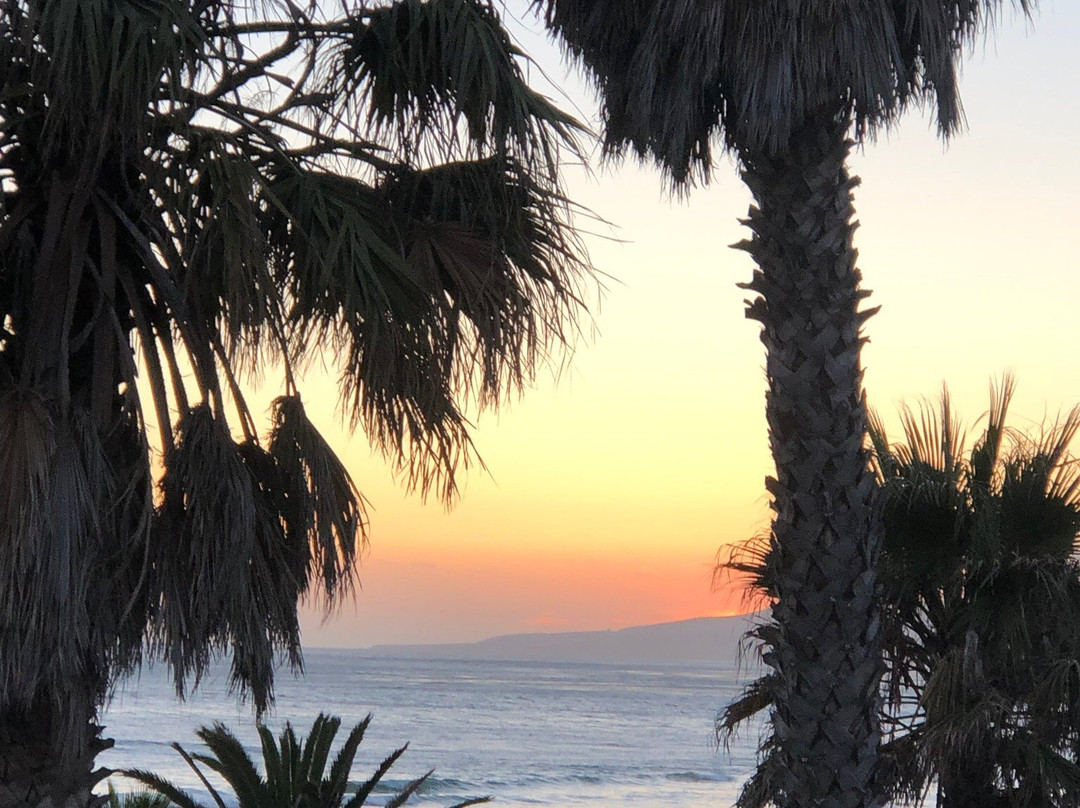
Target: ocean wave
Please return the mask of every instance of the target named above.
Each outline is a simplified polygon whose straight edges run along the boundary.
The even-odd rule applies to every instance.
[[[127,736],[116,742],[114,747],[119,751],[132,750],[137,749],[141,751],[145,748],[162,748],[171,749],[172,745],[174,741],[166,739],[157,738],[141,737],[130,735]],[[191,744],[181,742],[185,747]]]
[[[472,795],[494,793],[540,787],[631,785],[639,785],[663,781],[685,783],[729,783],[735,778],[727,772],[705,772],[688,770],[671,772],[644,772],[605,767],[595,767],[587,770],[540,773],[523,773],[517,776],[505,777],[494,777],[472,780],[451,777],[441,778],[433,776],[427,780],[420,790],[419,794],[444,794],[448,793]],[[398,791],[410,781],[405,779],[388,779],[381,782],[375,793],[384,794]]]
[[[711,745],[713,715],[726,694],[739,692],[734,673],[702,671],[699,666],[673,670],[639,666],[628,669],[567,664],[531,666],[481,662],[458,665],[438,661],[397,664],[387,660],[363,662],[365,677],[346,678],[341,667],[357,660],[342,653],[331,658],[312,655],[305,679],[283,681],[279,687],[276,727],[288,716],[299,730],[309,723],[320,705],[332,704],[346,717],[377,714],[364,747],[380,753],[410,739],[410,751],[373,796],[372,805],[384,804],[414,777],[434,766],[437,770],[411,804],[419,808],[443,808],[468,797],[492,794],[503,808],[641,808],[662,803],[694,808],[733,801],[737,784],[754,770],[756,733],[750,732],[725,755]],[[213,803],[169,743],[177,738],[189,752],[205,751],[193,734],[195,727],[225,719],[257,762],[261,754],[251,715],[239,710],[225,690],[204,690],[179,707],[167,678],[145,675],[138,692],[112,704],[105,718],[117,746],[101,755],[100,764],[108,768],[134,767],[157,771],[189,791],[206,806]],[[351,778],[350,792],[363,782],[379,760],[362,755]]]
[[[417,793],[422,794],[444,794],[449,793],[456,794],[484,789],[484,785],[477,785],[457,778],[449,777],[440,778],[434,775],[426,779]],[[372,792],[379,795],[399,792],[410,783],[413,779],[405,779],[385,778],[378,783]],[[361,781],[349,783],[354,791],[361,784]]]
[[[729,782],[733,779],[731,776],[720,774],[703,774],[698,772],[686,771],[669,773],[664,775],[664,779],[675,782],[692,783],[716,783]]]

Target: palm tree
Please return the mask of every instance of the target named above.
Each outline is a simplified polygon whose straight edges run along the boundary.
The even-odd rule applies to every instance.
[[[346,418],[388,456],[409,486],[452,499],[456,472],[474,460],[464,408],[495,405],[530,381],[538,365],[574,336],[589,268],[557,176],[561,149],[573,146],[580,126],[525,84],[517,51],[488,0],[317,3],[308,0],[0,0],[0,509],[0,806],[84,806],[103,771],[92,772],[94,755],[106,746],[95,718],[112,683],[150,657],[166,660],[183,694],[217,653],[231,654],[233,683],[262,710],[271,698],[275,655],[301,666],[296,604],[313,597],[330,606],[351,590],[365,523],[364,499],[305,413],[298,385],[306,362],[335,357]],[[272,368],[285,379],[264,437],[245,399],[242,381]]]
[[[237,808],[362,808],[390,770],[407,749],[407,744],[387,756],[369,778],[350,795],[348,789],[355,757],[371,719],[370,714],[351,730],[328,769],[329,755],[341,723],[340,718],[320,714],[315,720],[309,735],[298,740],[290,723],[286,723],[278,739],[263,725],[258,726],[264,770],[259,770],[239,739],[222,724],[202,728],[195,733],[206,744],[209,754],[189,753],[177,742],[173,746],[207,789],[217,807],[222,808],[229,804],[210,782],[199,763],[216,773],[231,786]],[[141,770],[127,770],[122,773],[150,788],[153,795],[178,808],[205,808],[189,794],[171,782],[153,773]],[[386,808],[398,808],[419,791],[433,772],[429,772],[404,784],[385,803]],[[489,802],[489,797],[467,799],[450,807],[463,808]]]
[[[878,804],[880,636],[875,591],[881,533],[872,504],[875,489],[863,443],[867,426],[860,369],[861,326],[874,310],[858,310],[863,297],[853,244],[852,191],[858,181],[846,169],[851,137],[862,141],[898,120],[909,105],[933,104],[943,136],[954,134],[961,120],[956,73],[962,46],[979,34],[1001,5],[1000,0],[865,0],[858,2],[635,0],[535,0],[549,27],[591,72],[601,96],[606,152],[615,158],[629,152],[658,163],[678,190],[710,180],[714,143],[736,155],[756,202],[745,221],[752,235],[736,247],[748,251],[759,267],[746,287],[757,295],[746,314],[761,323],[768,383],[766,413],[777,476],[766,481],[774,512],[772,539],[778,578],[768,661],[778,693],[773,712],[782,805],[854,807]],[[1033,2],[1017,0],[1026,12]]]
[[[1074,804],[1080,778],[1076,757],[1080,734],[1080,568],[1073,554],[1080,548],[1080,469],[1067,448],[1080,427],[1080,407],[1035,440],[1005,426],[1014,386],[1008,378],[992,395],[985,431],[969,453],[945,391],[939,408],[903,409],[904,443],[890,443],[879,418],[871,416],[872,467],[880,489],[885,534],[882,559],[884,660],[884,756],[888,763],[888,795],[899,804],[922,805],[930,792],[939,808],[1065,806]],[[718,727],[724,735],[767,706],[774,695],[770,676],[751,684],[720,718]],[[740,808],[758,808],[775,803],[775,739],[765,738],[761,768],[739,797]],[[772,590],[774,567],[760,541],[736,556],[735,567],[749,574],[756,589],[766,595]]]
[[[108,784],[107,800],[103,805],[109,808],[170,808],[172,802],[162,794],[146,789],[123,793],[118,793],[110,780]]]
[[[1014,384],[1008,379],[992,393],[985,432],[965,458],[963,433],[952,415],[947,390],[938,410],[903,411],[905,444],[889,444],[879,420],[872,418],[873,463],[884,494],[885,546],[885,644],[888,745],[884,748],[894,771],[893,792],[898,803],[921,804],[931,789],[939,808],[1066,806],[1074,804],[1080,778],[1076,757],[1080,735],[1080,571],[1074,555],[1080,547],[1080,468],[1067,450],[1080,427],[1080,407],[1033,439],[1005,426]]]

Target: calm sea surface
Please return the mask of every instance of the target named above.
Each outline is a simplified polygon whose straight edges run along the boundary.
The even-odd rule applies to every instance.
[[[715,714],[739,689],[735,668],[370,658],[351,651],[308,650],[304,678],[279,673],[277,707],[266,723],[276,730],[288,719],[303,736],[320,710],[342,716],[344,732],[370,711],[375,716],[359,752],[352,778],[361,782],[387,754],[408,740],[410,748],[388,775],[389,785],[400,784],[433,768],[437,770],[426,789],[409,804],[422,808],[449,805],[462,797],[490,795],[503,807],[550,806],[715,808],[733,803],[739,787],[753,767],[757,729],[748,730],[728,751],[717,748],[711,728]],[[98,758],[100,765],[148,769],[168,777],[209,802],[194,775],[169,744],[177,740],[191,752],[199,748],[194,729],[223,720],[256,754],[253,714],[229,694],[226,670],[216,670],[188,702],[178,703],[161,669],[147,672],[123,685],[105,714],[106,734],[116,739],[116,747]],[[373,804],[386,802],[388,791],[375,796]]]

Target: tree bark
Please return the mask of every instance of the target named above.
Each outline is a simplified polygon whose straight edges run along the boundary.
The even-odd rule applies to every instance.
[[[757,200],[746,221],[753,237],[736,246],[750,253],[759,267],[747,288],[760,295],[748,304],[747,316],[761,322],[768,381],[766,410],[777,477],[766,480],[774,511],[770,557],[777,589],[772,615],[778,631],[764,661],[778,673],[772,720],[778,746],[778,781],[772,785],[780,808],[874,808],[881,804],[878,768],[881,660],[876,580],[882,528],[874,506],[875,488],[864,443],[867,422],[860,361],[861,325],[874,311],[860,312],[860,277],[851,238],[854,232],[852,190],[859,182],[846,171],[848,118],[824,110],[797,130],[783,155],[743,155],[744,179]]]
[[[98,753],[112,746],[112,740],[100,738],[102,728],[95,723],[96,712],[93,699],[88,699],[85,719],[59,715],[55,706],[41,699],[26,710],[6,710],[0,717],[0,808],[87,808],[101,801],[92,794],[93,788],[111,772],[103,768],[94,769],[94,759]]]

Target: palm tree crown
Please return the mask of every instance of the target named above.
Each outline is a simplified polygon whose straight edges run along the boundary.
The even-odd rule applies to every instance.
[[[587,66],[602,95],[605,145],[610,153],[621,154],[629,147],[641,158],[652,157],[680,185],[696,178],[707,182],[713,165],[714,141],[745,155],[783,151],[798,128],[823,108],[852,115],[860,138],[894,122],[909,106],[933,103],[941,133],[952,135],[963,121],[957,82],[958,59],[965,43],[972,41],[994,18],[1003,0],[832,0],[810,4],[793,0],[725,0],[703,3],[692,0],[642,0],[638,2],[590,2],[586,0],[533,0],[571,53]],[[1027,13],[1032,0],[1014,0]]]
[[[969,452],[946,390],[938,408],[903,409],[904,443],[889,443],[878,418],[872,420],[873,461],[882,491],[885,528],[884,576],[887,725],[891,738],[884,748],[893,765],[893,791],[898,802],[921,805],[929,793],[940,808],[1062,806],[1074,804],[1080,776],[1074,753],[1080,734],[1080,569],[1073,554],[1080,545],[1080,469],[1069,449],[1080,427],[1080,406],[1033,438],[1005,425],[1015,384],[1009,378],[993,389],[984,431]]]
[[[588,265],[559,182],[560,149],[573,148],[580,126],[525,84],[515,48],[488,0],[317,3],[313,0],[2,0],[0,15],[0,475],[0,647],[22,651],[0,654],[0,722],[58,723],[74,739],[112,680],[150,655],[167,659],[182,691],[219,651],[232,653],[234,681],[263,708],[270,697],[275,652],[300,664],[297,600],[317,593],[329,604],[350,588],[365,523],[364,502],[348,473],[304,413],[297,378],[307,363],[334,355],[346,418],[388,456],[409,485],[451,500],[457,471],[473,459],[464,407],[494,405],[529,381],[538,364],[574,337]],[[264,438],[244,398],[243,379],[277,367],[285,379]]]

